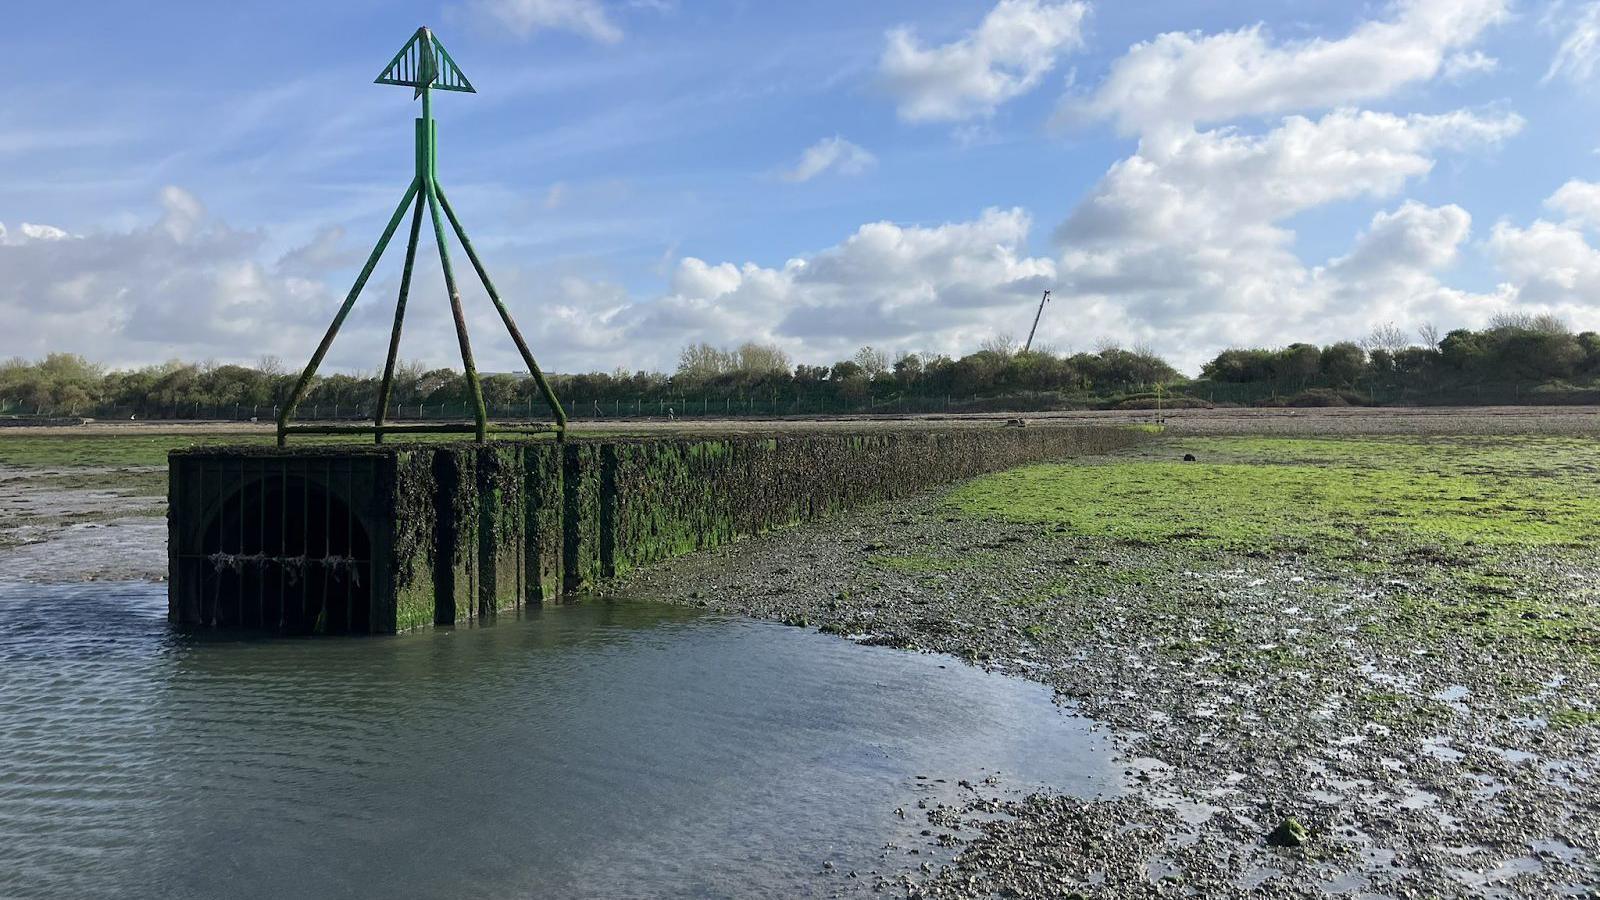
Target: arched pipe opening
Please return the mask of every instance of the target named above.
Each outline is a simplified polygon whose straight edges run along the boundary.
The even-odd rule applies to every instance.
[[[372,543],[366,527],[348,503],[320,481],[285,472],[264,472],[225,495],[203,522],[198,540],[200,623],[217,627],[275,631],[291,634],[364,634],[372,631]]]

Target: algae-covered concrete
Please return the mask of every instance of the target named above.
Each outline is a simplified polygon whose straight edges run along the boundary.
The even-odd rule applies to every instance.
[[[1000,428],[983,430],[910,431],[864,434],[826,434],[686,440],[633,440],[606,443],[602,456],[603,512],[600,531],[602,572],[607,577],[622,575],[641,565],[866,504],[898,498],[937,486],[1020,465],[1125,447],[1149,435],[1145,432],[1120,428]]]
[[[993,428],[569,441],[558,443],[430,444],[293,448],[206,448],[172,452],[170,459],[170,620],[179,625],[238,626],[283,632],[391,633],[427,625],[464,623],[567,593],[579,593],[653,562],[849,509],[1019,465],[1120,448],[1148,438],[1149,432],[1123,427]]]

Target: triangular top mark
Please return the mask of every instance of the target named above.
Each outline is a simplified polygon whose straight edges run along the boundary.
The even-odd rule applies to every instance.
[[[418,97],[424,87],[461,92],[475,92],[474,88],[439,41],[426,27],[421,27],[375,80],[375,83],[415,87]]]

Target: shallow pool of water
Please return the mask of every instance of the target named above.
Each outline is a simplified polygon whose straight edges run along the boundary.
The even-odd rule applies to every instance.
[[[955,797],[955,781],[999,774],[1010,790],[1045,786],[1085,796],[1117,792],[1121,773],[1103,733],[1056,708],[1042,685],[986,674],[943,657],[864,647],[813,632],[644,602],[596,603],[549,607],[487,627],[368,639],[235,639],[175,634],[165,623],[165,587],[147,584],[52,586],[11,584],[0,593],[0,895],[195,897],[826,896],[848,887],[847,871],[897,870],[905,861],[879,861],[885,845],[922,846],[918,797]]]

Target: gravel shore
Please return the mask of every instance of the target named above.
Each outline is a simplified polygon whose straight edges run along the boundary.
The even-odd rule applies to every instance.
[[[1077,712],[1110,726],[1127,763],[1130,794],[1100,803],[1057,796],[984,797],[928,810],[930,842],[959,843],[954,863],[929,871],[908,854],[899,870],[891,858],[862,887],[917,897],[1296,897],[1325,894],[1390,897],[1600,897],[1600,732],[1586,712],[1600,695],[1593,631],[1580,629],[1568,644],[1506,639],[1417,619],[1418,602],[1453,602],[1468,566],[1437,548],[1366,542],[1360,556],[1334,562],[1310,548],[1251,552],[1187,542],[1151,543],[961,515],[940,494],[804,526],[668,562],[613,588],[630,594],[812,627],[868,644],[950,653],[980,666],[1046,682]],[[1592,606],[1600,565],[1590,553],[1518,551],[1510,577],[1481,585],[1527,607],[1520,619],[1556,616],[1533,601],[1553,595]],[[1169,442],[1140,452],[1148,459],[1180,452]]]

